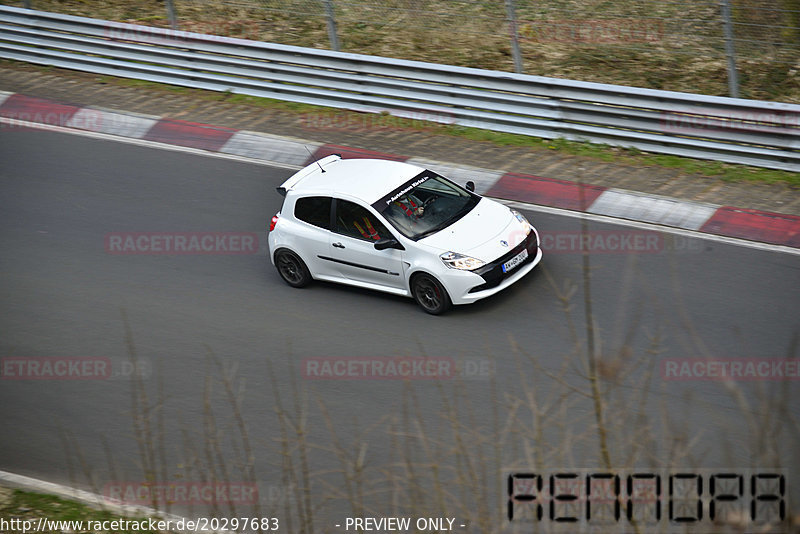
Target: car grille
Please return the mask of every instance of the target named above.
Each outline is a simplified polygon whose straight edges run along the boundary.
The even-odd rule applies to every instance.
[[[518,245],[508,253],[500,258],[477,269],[472,271],[480,276],[484,279],[485,283],[472,288],[468,293],[473,293],[493,288],[499,285],[507,278],[514,275],[521,267],[533,261],[537,254],[539,244],[537,240],[535,231],[531,231],[523,242]],[[502,272],[502,265],[520,253],[527,247],[529,255],[524,261],[511,271],[507,273]]]

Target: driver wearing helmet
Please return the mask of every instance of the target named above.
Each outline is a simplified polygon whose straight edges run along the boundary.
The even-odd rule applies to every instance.
[[[424,212],[424,207],[423,202],[413,195],[409,193],[409,194],[403,196],[393,203],[394,205],[402,210],[408,218],[415,220],[423,216]]]

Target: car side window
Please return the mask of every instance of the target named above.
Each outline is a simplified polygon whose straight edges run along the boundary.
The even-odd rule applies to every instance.
[[[300,220],[325,229],[330,229],[331,205],[332,197],[325,197],[313,196],[311,197],[305,197],[297,199],[294,208],[294,216]]]
[[[345,200],[337,199],[336,212],[336,232],[354,238],[371,241],[376,241],[380,239],[392,237],[392,235],[383,224],[379,222],[375,216],[365,208],[355,203]]]

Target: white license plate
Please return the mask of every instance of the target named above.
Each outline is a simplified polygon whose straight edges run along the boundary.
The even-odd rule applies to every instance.
[[[507,262],[502,265],[502,272],[506,273],[512,270],[525,260],[528,256],[528,252],[527,249],[523,249],[520,253]]]

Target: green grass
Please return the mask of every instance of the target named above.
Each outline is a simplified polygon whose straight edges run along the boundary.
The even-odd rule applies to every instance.
[[[7,490],[0,487],[0,517],[8,521],[12,519],[30,520],[35,523],[41,518],[53,521],[96,521],[133,520],[142,520],[144,517],[127,517],[92,508],[84,504],[50,495],[18,490]],[[135,533],[153,532],[146,530],[114,530],[120,533]]]
[[[376,128],[380,127],[418,130],[504,146],[524,147],[540,150],[550,150],[571,155],[591,158],[606,162],[642,166],[657,166],[678,169],[684,173],[717,178],[730,182],[744,182],[781,183],[800,188],[800,173],[776,170],[675,156],[644,153],[634,148],[616,147],[600,144],[572,141],[561,138],[551,139],[452,125],[444,125],[418,120],[400,118],[384,113],[370,120],[371,125]],[[293,103],[242,95],[233,95],[217,99],[271,109],[301,113],[335,113],[346,123],[348,116],[358,117],[364,114],[317,106]]]
[[[258,97],[247,95],[228,93],[223,93],[221,100],[231,103],[246,105],[250,105],[261,108],[302,113],[333,109],[301,103]]]
[[[595,143],[570,141],[562,138],[548,139],[456,126],[444,128],[443,133],[478,141],[490,142],[502,146],[517,146],[551,150],[566,154],[591,158],[606,162],[642,166],[656,166],[677,169],[687,174],[717,178],[730,182],[757,182],[775,184],[784,184],[794,187],[800,187],[800,173],[695,159],[677,156],[645,153],[635,148],[615,147]]]
[[[666,155],[646,153],[635,148],[617,147],[586,142],[571,141],[561,138],[549,139],[425,121],[418,119],[406,119],[383,113],[369,117],[370,128],[404,129],[421,131],[503,146],[520,147],[590,158],[605,162],[636,166],[654,166],[676,169],[686,174],[715,178],[730,182],[744,182],[774,184],[783,184],[793,187],[800,187],[800,173]],[[274,111],[295,114],[334,115],[345,124],[363,124],[363,113],[226,92],[216,92],[146,81],[108,76],[99,76],[95,79],[101,83],[188,95],[205,101],[230,103]],[[6,60],[0,60],[0,64],[24,64]],[[29,67],[33,68],[50,69],[47,67]]]

